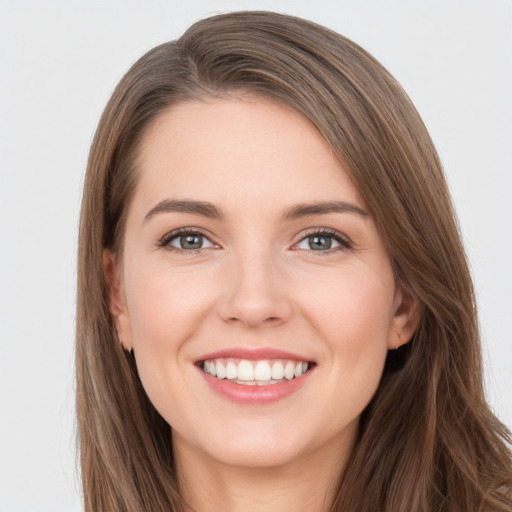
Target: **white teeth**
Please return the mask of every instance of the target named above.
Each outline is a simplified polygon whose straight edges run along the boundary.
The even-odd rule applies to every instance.
[[[288,380],[292,379],[295,375],[295,366],[293,362],[287,362],[284,372],[285,378]]]
[[[259,361],[256,365],[254,372],[254,379],[258,381],[267,381],[272,378],[272,374],[270,366],[268,362],[264,361]]]
[[[216,369],[216,374],[217,378],[222,379],[224,379],[226,375],[226,371],[224,365],[219,361],[217,361],[215,365]]]
[[[238,375],[238,373],[237,366],[232,362],[228,362],[226,368],[226,378],[229,379],[237,379]]]
[[[222,359],[210,360],[205,361],[203,365],[203,370],[211,375],[220,379],[227,379],[236,383],[250,385],[267,385],[281,382],[302,376],[309,368],[309,363],[305,362],[287,360],[278,360],[273,362],[265,360],[256,361],[242,360],[230,360]]]
[[[282,363],[278,361],[278,362],[274,363],[272,367],[271,377],[275,380],[279,380],[283,379],[284,375],[284,368]]]
[[[247,381],[253,381],[254,379],[254,367],[249,361],[243,360],[239,362],[238,367],[238,380]]]

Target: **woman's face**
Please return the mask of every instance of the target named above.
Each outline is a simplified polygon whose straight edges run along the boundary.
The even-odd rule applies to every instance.
[[[111,306],[124,347],[134,349],[139,375],[151,402],[172,427],[176,452],[194,451],[198,456],[237,466],[274,466],[323,452],[345,454],[353,443],[359,417],[378,387],[387,351],[408,340],[413,330],[411,304],[396,285],[391,265],[376,227],[348,174],[318,132],[296,112],[265,100],[249,98],[182,103],[162,115],[145,135],[141,146],[138,187],[128,212],[124,249],[120,261],[107,254],[105,260],[112,287]]]

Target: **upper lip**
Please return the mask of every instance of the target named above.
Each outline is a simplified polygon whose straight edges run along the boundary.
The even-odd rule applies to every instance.
[[[224,358],[230,358],[251,360],[285,359],[306,362],[313,362],[308,358],[298,354],[270,347],[264,348],[232,347],[234,348],[227,348],[208,353],[202,356],[195,361],[195,363],[203,361]]]

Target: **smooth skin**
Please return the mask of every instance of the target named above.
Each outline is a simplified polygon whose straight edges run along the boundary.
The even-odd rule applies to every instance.
[[[419,321],[418,305],[396,282],[388,256],[373,221],[354,184],[323,138],[301,114],[272,102],[248,96],[181,103],[160,116],[143,137],[138,163],[139,182],[128,212],[123,254],[105,253],[105,269],[111,288],[111,308],[123,346],[134,350],[140,377],[151,402],[173,428],[173,445],[183,492],[196,511],[326,511],[334,486],[355,440],[359,416],[374,394],[381,378],[387,351],[409,341]],[[237,404],[211,390],[194,363],[206,353],[239,346],[277,348],[297,354],[316,364],[304,385],[286,398],[270,404]],[[345,207],[320,212],[302,208],[302,215],[290,215],[298,205],[324,204],[343,201]],[[164,206],[171,201],[210,203],[204,210],[172,211]]]

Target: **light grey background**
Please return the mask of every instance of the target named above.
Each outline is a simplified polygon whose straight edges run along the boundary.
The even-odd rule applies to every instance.
[[[422,115],[440,152],[457,208],[476,283],[483,335],[488,397],[496,413],[508,426],[512,425],[512,346],[511,342],[512,318],[512,98],[512,0],[359,0],[333,1],[289,0],[148,1],[0,0],[0,512],[73,512],[81,509],[74,464],[73,357],[77,225],[81,189],[88,150],[100,113],[116,83],[134,60],[158,43],[177,37],[194,21],[209,14],[242,9],[276,10],[309,18],[350,37],[375,55],[401,82]]]

